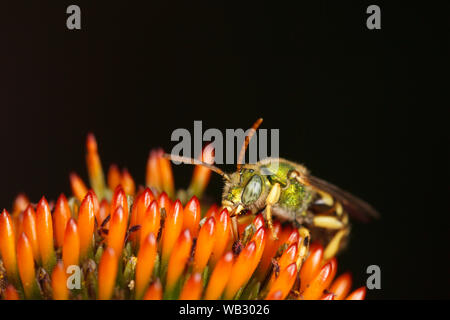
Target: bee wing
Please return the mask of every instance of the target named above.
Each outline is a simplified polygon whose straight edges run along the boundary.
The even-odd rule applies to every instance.
[[[317,188],[328,193],[333,196],[336,200],[340,202],[344,208],[349,214],[352,217],[363,222],[367,222],[374,218],[379,218],[379,214],[370,204],[346,191],[345,191],[334,185],[324,180],[308,174],[307,178],[309,182],[312,186]]]

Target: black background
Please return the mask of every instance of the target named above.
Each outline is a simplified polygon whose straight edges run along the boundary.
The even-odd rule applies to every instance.
[[[355,224],[349,249],[339,257],[339,271],[351,270],[355,277],[355,285],[365,285],[367,265],[375,264],[382,268],[382,289],[367,292],[371,299],[449,298],[448,201],[448,118],[445,112],[449,104],[439,96],[448,92],[448,73],[443,63],[449,58],[448,5],[402,2],[395,3],[354,1],[260,2],[245,5],[226,1],[180,1],[118,2],[46,1],[22,2],[3,1],[1,5],[0,135],[0,206],[9,208],[17,192],[24,192],[36,202],[42,195],[54,200],[61,192],[70,193],[68,173],[75,170],[87,181],[84,159],[85,133],[92,131],[96,134],[105,170],[112,162],[127,167],[140,185],[144,183],[146,159],[151,148],[160,146],[169,151],[174,145],[169,138],[175,128],[186,128],[193,132],[193,120],[202,120],[204,129],[247,128],[259,117],[264,117],[263,128],[280,128],[280,156],[305,164],[315,174],[353,192],[373,204],[381,213],[382,219],[369,224]],[[82,31],[69,31],[66,27],[66,9],[69,4],[79,4],[82,11]],[[382,30],[366,29],[367,5],[380,4],[382,12]],[[181,188],[189,183],[192,167],[175,167],[176,185]],[[216,176],[207,191],[219,200],[221,180]]]

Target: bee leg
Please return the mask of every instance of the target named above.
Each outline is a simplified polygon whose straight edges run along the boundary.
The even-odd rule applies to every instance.
[[[244,208],[243,206],[239,204],[238,206],[233,209],[230,209],[230,214],[232,230],[233,237],[234,241],[239,240],[238,223],[237,218],[241,213]]]
[[[341,203],[335,201],[330,194],[312,186],[309,182],[306,176],[297,170],[294,170],[289,173],[289,179],[295,179],[300,183],[311,187],[320,194],[322,202],[328,206],[333,207],[337,216],[330,216],[326,215],[320,216],[314,216],[312,219],[312,225],[315,227],[323,228],[331,230],[338,230],[326,247],[324,253],[324,259],[327,260],[335,256],[339,250],[343,239],[349,234],[350,228],[348,224],[348,217],[344,212]],[[298,261],[296,266],[299,266]]]
[[[271,188],[267,197],[266,200],[265,216],[269,229],[274,237],[275,237],[273,231],[272,210],[272,206],[277,203],[280,197],[281,193],[281,187],[279,183],[275,183]]]
[[[349,232],[349,228],[347,227],[346,227],[336,233],[326,247],[324,251],[324,259],[327,260],[335,256],[339,250],[342,240],[347,236]]]
[[[349,232],[349,227],[347,223],[346,216],[344,216],[342,220],[337,217],[333,216],[315,216],[313,219],[313,223],[314,227],[324,228],[330,230],[338,230],[331,240],[327,245],[324,251],[324,259],[327,260],[335,256],[339,250],[342,241]]]
[[[344,223],[336,217],[332,216],[314,216],[313,219],[313,225],[316,227],[330,229],[335,230],[344,228]]]
[[[239,236],[238,227],[237,218],[238,217],[235,216],[231,217],[231,221],[233,240],[235,241],[239,240]]]
[[[310,235],[310,233],[308,229],[304,227],[300,227],[298,230],[300,238],[299,237],[298,248],[298,252],[299,252],[297,260],[296,259],[297,270],[299,270],[309,251]]]

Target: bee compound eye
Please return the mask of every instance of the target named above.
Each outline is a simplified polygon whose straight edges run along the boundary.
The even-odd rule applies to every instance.
[[[253,175],[245,187],[243,191],[242,198],[243,203],[245,204],[249,204],[255,202],[259,197],[261,193],[262,189],[262,181],[260,176],[258,175]]]

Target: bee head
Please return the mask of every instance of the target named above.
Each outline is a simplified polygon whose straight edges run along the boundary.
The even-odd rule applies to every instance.
[[[260,207],[257,204],[261,199],[263,193],[264,185],[263,179],[254,169],[243,167],[240,171],[232,174],[230,181],[225,184],[225,186],[222,198],[222,205],[228,209],[231,215],[236,215],[245,210],[252,210],[257,207]]]

